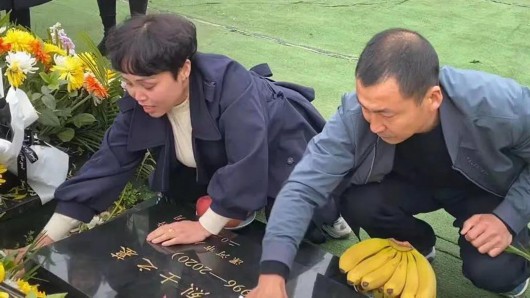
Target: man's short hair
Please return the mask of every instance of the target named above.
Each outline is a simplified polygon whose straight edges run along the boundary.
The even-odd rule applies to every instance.
[[[120,72],[142,76],[149,76],[169,71],[176,77],[184,62],[196,53],[197,47],[196,29],[194,24],[185,18],[174,14],[149,14],[151,15],[134,16],[115,28],[110,34],[106,43],[109,58],[114,69]]]
[[[430,87],[435,86],[439,84],[439,62],[437,54],[435,50],[428,40],[415,31],[398,28],[393,28],[381,32],[372,37],[362,52],[356,67],[355,73],[356,77],[364,86],[368,87],[381,83],[390,78],[394,78],[397,82],[401,93],[404,97],[412,97],[420,103]]]

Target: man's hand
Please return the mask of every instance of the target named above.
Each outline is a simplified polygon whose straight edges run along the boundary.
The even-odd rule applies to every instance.
[[[166,224],[159,227],[147,236],[147,241],[157,244],[161,243],[162,246],[169,246],[179,244],[193,244],[204,240],[211,235],[198,221],[180,221],[169,224]]]
[[[460,233],[464,236],[466,240],[470,242],[473,246],[477,248],[480,253],[487,254],[492,257],[495,257],[502,253],[512,242],[512,235],[504,223],[496,216],[492,214],[477,214],[466,220]]]
[[[260,275],[257,287],[250,292],[245,298],[287,298],[287,295],[285,286],[285,282],[284,278],[279,275],[271,274],[266,274],[264,275]]]

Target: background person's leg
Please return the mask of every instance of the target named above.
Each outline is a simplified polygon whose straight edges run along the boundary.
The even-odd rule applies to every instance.
[[[99,10],[99,14],[101,19],[104,31],[104,34],[102,39],[98,45],[98,48],[103,55],[106,55],[106,50],[105,43],[110,30],[116,25],[116,0],[97,0]]]
[[[530,264],[524,258],[508,253],[503,253],[497,257],[493,258],[486,254],[482,254],[469,242],[461,235],[458,241],[460,248],[460,254],[463,261],[462,272],[476,287],[497,293],[503,293],[511,291],[524,282],[530,275]],[[463,224],[467,219],[476,214],[486,214],[491,213],[503,199],[476,188],[474,191],[460,192],[448,198],[447,194],[437,194],[436,196],[439,201],[448,212],[455,217],[454,225],[461,229]],[[527,247],[530,242],[528,229],[524,229],[514,237],[513,243]]]
[[[22,8],[24,9],[20,9],[12,10],[10,14],[10,22],[13,23],[23,26],[30,29],[31,25],[30,8]]]
[[[148,0],[129,0],[129,5],[130,13],[131,17],[138,15],[145,15],[147,10],[147,8]]]
[[[372,238],[394,238],[401,241],[408,241],[424,255],[430,254],[436,242],[436,238],[432,227],[425,222],[414,217],[415,214],[434,211],[440,208],[429,189],[416,186],[389,175],[380,183],[372,183],[360,186],[352,185],[342,195],[340,201],[340,209],[342,215],[351,228],[362,227]]]

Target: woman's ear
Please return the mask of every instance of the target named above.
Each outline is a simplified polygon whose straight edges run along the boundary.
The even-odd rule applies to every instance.
[[[186,80],[189,78],[191,71],[191,61],[188,59],[186,59],[186,60],[181,68],[179,72],[179,79],[182,80]]]

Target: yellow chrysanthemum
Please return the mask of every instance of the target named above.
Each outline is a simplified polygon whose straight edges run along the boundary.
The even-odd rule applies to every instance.
[[[3,282],[5,278],[5,271],[4,267],[2,263],[0,263],[0,282]]]
[[[25,81],[26,77],[26,76],[18,63],[13,63],[6,71],[6,75],[11,86],[15,88],[17,88]]]
[[[16,281],[18,288],[18,290],[25,294],[27,294],[33,291],[33,287],[26,281],[19,279]]]
[[[33,41],[34,43],[35,37],[30,33],[22,30],[16,29],[10,29],[6,34],[3,40],[5,43],[11,45],[11,51],[20,51],[31,52],[32,46]]]
[[[79,57],[75,56],[64,56],[56,55],[54,59],[56,64],[56,65],[51,68],[52,71],[57,71],[60,75],[60,79],[66,80],[68,83],[67,87],[69,92],[76,90],[82,87],[84,82],[84,66],[82,61]]]
[[[0,298],[9,298],[9,294],[6,292],[0,292]]]
[[[36,294],[37,298],[45,298],[47,297],[45,292],[43,291],[37,291]]]
[[[7,63],[6,71],[6,75],[10,84],[17,89],[24,81],[28,73],[34,73],[38,68],[33,66],[36,64],[36,60],[27,53],[25,52],[10,52],[6,57],[6,65]]]
[[[44,43],[44,51],[49,54],[51,55],[56,54],[58,54],[62,56],[66,56],[67,54],[65,50],[63,49],[62,49],[56,45],[49,43]]]

